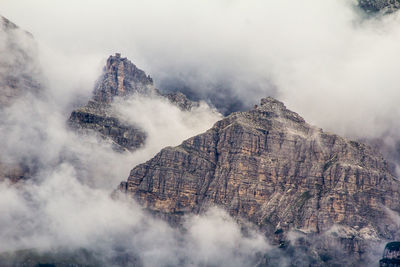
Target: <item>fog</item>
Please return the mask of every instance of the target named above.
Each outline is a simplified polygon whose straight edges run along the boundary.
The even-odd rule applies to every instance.
[[[256,232],[246,236],[235,221],[222,211],[214,209],[201,216],[188,216],[183,224],[185,231],[172,228],[164,222],[150,216],[131,200],[110,197],[112,192],[134,166],[147,160],[165,146],[177,145],[187,138],[205,131],[222,117],[213,106],[223,113],[247,109],[269,95],[276,97],[311,123],[332,132],[358,139],[379,139],[386,155],[395,161],[399,159],[397,150],[400,106],[398,106],[400,77],[396,72],[399,60],[400,18],[396,13],[386,16],[366,17],[351,0],[255,1],[200,1],[129,1],[123,0],[101,1],[1,0],[1,14],[33,34],[38,46],[38,59],[32,62],[36,74],[36,63],[40,64],[44,75],[39,75],[42,86],[41,95],[26,95],[0,112],[1,162],[16,163],[23,161],[36,171],[33,179],[17,186],[2,182],[0,190],[0,251],[8,251],[33,248],[46,250],[90,248],[110,262],[121,253],[135,256],[144,266],[165,265],[208,265],[242,266],[244,262],[253,262],[257,253],[265,253],[271,249],[266,240]],[[141,127],[149,134],[145,147],[134,153],[116,153],[110,144],[95,135],[79,136],[64,125],[72,109],[86,103],[107,57],[119,51],[153,78],[157,87],[165,91],[181,90],[190,97],[204,100],[201,105],[190,112],[184,112],[159,97],[135,96],[127,100],[120,100],[112,107],[121,120]],[[8,55],[0,34],[1,61],[15,63],[14,54]],[[35,49],[30,42],[20,40],[19,45],[30,51]]]
[[[94,134],[81,135],[67,128],[68,108],[86,102],[90,94],[73,91],[79,83],[68,83],[65,77],[37,75],[36,67],[34,71],[26,71],[32,80],[37,80],[41,85],[39,92],[24,92],[10,99],[0,108],[1,162],[4,166],[23,164],[30,170],[29,179],[15,184],[7,180],[0,180],[0,211],[3,215],[0,219],[0,263],[5,264],[21,264],[23,257],[7,258],[6,253],[29,251],[33,254],[50,252],[61,257],[57,260],[63,260],[70,255],[74,258],[80,257],[79,250],[84,249],[97,262],[106,266],[133,264],[140,266],[197,266],[202,264],[224,266],[241,266],[245,263],[255,261],[257,254],[266,252],[270,247],[264,237],[255,230],[243,235],[239,225],[225,212],[216,208],[201,216],[187,216],[181,228],[175,228],[145,212],[135,201],[115,192],[120,182],[127,179],[130,170],[136,165],[149,159],[165,146],[178,145],[184,140],[206,130],[223,116],[203,102],[189,111],[183,111],[160,96],[149,95],[145,96],[135,95],[128,99],[118,99],[112,109],[116,116],[126,123],[139,127],[147,133],[148,139],[145,145],[134,153],[113,151],[111,142]],[[35,43],[30,39],[25,43],[26,34],[17,29],[15,34],[23,37],[13,37],[15,50],[1,49],[2,64],[19,70],[22,63],[27,70],[37,65]],[[43,73],[68,72],[68,68],[42,64]],[[19,50],[32,54],[32,58],[19,59],[14,53]],[[70,105],[67,100],[73,100],[78,94],[84,99]],[[1,77],[7,77],[8,72],[3,71]],[[94,88],[94,78],[89,88]],[[8,33],[1,29],[2,36]],[[215,247],[209,252],[208,247]],[[99,74],[97,68],[93,73]]]
[[[69,85],[68,91],[76,94],[64,94],[64,100],[82,93],[88,95],[91,83],[102,66],[99,62],[110,54],[119,51],[152,76],[159,88],[170,90],[182,89],[190,96],[210,101],[224,112],[247,108],[258,102],[260,98],[270,95],[277,97],[312,123],[331,131],[356,138],[380,136],[396,130],[399,111],[397,104],[399,77],[395,68],[400,56],[397,47],[400,36],[400,18],[396,13],[382,17],[367,18],[356,6],[355,1],[346,0],[260,1],[155,1],[59,1],[18,1],[4,0],[1,4],[3,12],[22,27],[33,33],[42,46],[42,54],[45,65],[59,67],[47,69],[53,83],[53,87]],[[21,14],[20,7],[30,10],[29,14]]]
[[[147,213],[131,199],[113,192],[121,181],[127,179],[130,169],[150,158],[165,146],[178,144],[184,140],[211,127],[222,116],[204,102],[190,111],[183,111],[159,96],[145,96],[135,95],[127,100],[117,99],[113,109],[116,115],[125,122],[141,128],[149,135],[145,146],[133,153],[128,152],[122,153],[113,151],[111,143],[94,134],[80,135],[68,129],[64,113],[52,96],[43,96],[47,89],[39,95],[28,94],[15,99],[13,103],[1,109],[1,162],[8,164],[17,164],[23,161],[33,170],[30,179],[13,185],[6,180],[0,183],[0,211],[3,215],[0,219],[0,258],[4,258],[5,252],[21,251],[34,249],[39,253],[50,252],[65,258],[70,253],[76,258],[80,249],[84,249],[101,264],[107,266],[124,266],[129,263],[138,266],[198,266],[203,264],[218,266],[241,266],[245,263],[256,261],[258,253],[266,253],[270,247],[264,237],[255,230],[244,235],[239,225],[225,212],[216,208],[201,216],[187,216],[181,229],[175,228]]]

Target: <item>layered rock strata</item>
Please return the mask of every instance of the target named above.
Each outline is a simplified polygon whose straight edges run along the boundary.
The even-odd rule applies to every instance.
[[[170,217],[176,217],[186,213],[200,213],[212,205],[217,205],[227,210],[232,216],[250,221],[258,226],[271,240],[276,239],[283,247],[288,233],[295,231],[307,236],[316,235],[331,235],[340,241],[348,253],[356,253],[360,258],[365,251],[364,240],[372,241],[395,238],[396,233],[392,219],[388,214],[388,210],[400,212],[399,182],[390,172],[384,159],[369,147],[359,142],[351,141],[309,125],[298,114],[287,109],[283,103],[271,98],[264,98],[260,105],[247,112],[236,112],[218,122],[209,131],[184,141],[179,147],[166,147],[149,161],[134,168],[131,172],[127,181],[121,183],[120,189],[136,199],[147,208],[155,212],[165,214]]]
[[[87,105],[72,112],[68,122],[71,127],[82,132],[94,131],[104,138],[112,140],[115,149],[119,151],[133,151],[144,145],[146,138],[146,133],[138,127],[121,122],[111,110],[111,105],[115,97],[124,98],[137,94],[149,96],[165,97],[173,104],[178,106],[181,110],[188,110],[199,104],[189,100],[181,93],[162,94],[159,90],[154,87],[152,78],[126,58],[123,58],[119,53],[109,57],[103,70],[103,73],[97,82],[94,90],[92,98]]]

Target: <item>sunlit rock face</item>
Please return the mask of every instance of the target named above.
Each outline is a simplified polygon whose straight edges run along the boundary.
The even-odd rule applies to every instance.
[[[372,13],[380,12],[383,13],[391,13],[397,11],[400,7],[400,1],[398,0],[359,0],[359,6],[366,11]]]
[[[189,212],[200,213],[213,204],[224,208],[233,216],[251,221],[264,231],[268,237],[284,246],[290,232],[295,231],[309,237],[318,235],[331,237],[344,246],[346,252],[354,255],[353,259],[360,260],[366,248],[364,242],[395,237],[394,223],[386,212],[387,208],[400,212],[399,183],[389,171],[386,163],[380,154],[361,143],[347,140],[337,135],[329,133],[308,124],[298,114],[287,109],[283,103],[271,98],[261,99],[262,104],[247,112],[236,112],[218,122],[209,131],[184,141],[179,147],[167,147],[149,161],[134,168],[126,182],[121,183],[120,189],[132,196],[150,210],[175,218]],[[321,242],[320,247],[326,247],[326,241]]]

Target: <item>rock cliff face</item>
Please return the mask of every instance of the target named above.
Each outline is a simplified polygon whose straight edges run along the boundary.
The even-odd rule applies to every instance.
[[[183,110],[189,110],[198,103],[189,100],[182,93],[162,94],[159,90],[154,87],[152,78],[126,58],[120,57],[122,56],[118,53],[109,57],[103,71],[103,73],[97,82],[94,90],[92,98],[87,105],[72,112],[69,121],[70,126],[81,131],[94,131],[100,134],[104,138],[113,140],[115,150],[122,151],[126,150],[133,151],[140,147],[145,143],[146,133],[137,127],[122,123],[111,111],[110,106],[115,97],[128,97],[134,94],[150,95],[155,95],[167,98],[172,103],[176,105]]]
[[[361,8],[368,12],[377,13],[375,12],[390,13],[397,11],[400,7],[400,1],[398,0],[359,0],[359,4]]]
[[[118,52],[115,56],[110,56],[108,59],[102,75],[94,90],[93,100],[102,103],[111,103],[115,96],[123,97],[135,93],[140,93],[144,94],[154,92],[153,80],[142,70],[139,69],[126,58],[121,58],[121,56]]]
[[[347,140],[334,134],[327,133],[306,123],[299,115],[287,109],[284,104],[271,98],[266,98],[261,100],[261,105],[247,112],[236,112],[218,122],[209,131],[184,141],[180,146],[165,148],[152,159],[134,168],[131,172],[127,182],[121,183],[120,189],[136,199],[150,210],[161,213],[173,218],[188,212],[200,213],[211,205],[217,205],[229,211],[231,215],[251,221],[264,231],[268,237],[284,246],[289,232],[296,231],[305,235],[332,235],[332,239],[339,239],[349,253],[354,253],[361,257],[365,250],[363,241],[369,241],[394,238],[395,232],[392,221],[385,210],[389,209],[400,212],[399,183],[388,170],[387,164],[379,154],[364,144]]]
[[[92,98],[87,105],[72,112],[68,122],[71,127],[82,132],[94,131],[100,134],[105,139],[110,138],[113,142],[114,148],[119,151],[129,150],[133,151],[143,145],[147,135],[140,129],[131,125],[125,125],[110,112],[110,105],[115,97],[125,97],[135,93],[150,94],[154,93],[156,89],[154,88],[152,79],[128,60],[121,57],[118,53],[114,56],[110,56],[108,59],[102,75],[97,82],[93,94]]]
[[[146,137],[146,135],[144,131],[131,125],[125,125],[109,111],[109,106],[105,104],[90,100],[86,106],[72,112],[68,123],[74,128],[82,132],[94,131],[100,134],[104,138],[109,138],[113,141],[114,149],[118,151],[130,150],[132,151],[138,148],[144,144]]]

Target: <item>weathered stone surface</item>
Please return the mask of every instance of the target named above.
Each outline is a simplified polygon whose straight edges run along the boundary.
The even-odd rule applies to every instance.
[[[387,13],[391,13],[397,11],[400,7],[400,1],[398,0],[359,0],[359,6],[363,9],[368,12],[377,13],[375,12]]]
[[[71,127],[80,131],[94,131],[100,134],[104,138],[109,138],[114,142],[116,150],[122,151],[126,150],[133,151],[145,144],[146,133],[141,129],[132,125],[127,125],[121,122],[116,116],[111,113],[110,106],[115,97],[128,97],[134,94],[162,96],[166,98],[173,104],[184,110],[190,110],[199,103],[190,101],[186,96],[180,93],[163,94],[153,86],[153,80],[142,70],[138,68],[130,61],[117,53],[115,56],[110,56],[104,68],[103,73],[96,84],[93,94],[93,98],[89,101],[87,105],[72,112],[68,122]]]
[[[125,125],[115,116],[110,112],[110,105],[115,97],[126,97],[135,93],[144,94],[154,94],[156,90],[153,85],[152,79],[127,59],[122,57],[118,54],[109,57],[103,70],[103,73],[97,82],[94,90],[92,100],[89,101],[87,105],[72,112],[68,122],[71,127],[82,132],[94,131],[100,134],[104,138],[110,138],[115,144],[114,148],[119,151],[129,150],[132,151],[143,145],[145,141],[146,135],[142,130],[131,125]]]
[[[171,103],[177,106],[182,110],[186,110],[186,111],[190,110],[194,107],[198,106],[199,104],[198,102],[194,102],[188,99],[183,93],[179,92],[173,92],[175,93],[162,94],[162,96],[166,97]]]
[[[228,210],[231,215],[248,220],[254,223],[271,238],[283,244],[287,233],[294,230],[309,236],[332,233],[349,252],[361,256],[365,249],[363,241],[394,238],[393,223],[385,211],[386,207],[400,213],[399,183],[388,170],[387,164],[381,156],[364,144],[347,140],[334,134],[324,132],[320,129],[309,125],[297,113],[287,110],[283,103],[271,98],[266,98],[261,100],[261,105],[247,112],[236,112],[218,122],[209,131],[184,141],[179,147],[167,147],[149,161],[134,168],[131,172],[127,182],[121,183],[120,189],[132,196],[150,210],[166,214],[172,217],[189,212],[199,213],[211,205],[218,205]]]
[[[146,135],[141,129],[128,125],[126,125],[121,122],[114,116],[108,113],[108,106],[94,101],[90,101],[86,106],[72,112],[69,121],[70,125],[81,131],[90,131],[92,130],[98,133],[104,138],[110,138],[115,144],[114,148],[119,151],[130,150],[134,150],[144,144]]]
[[[116,53],[115,56],[110,56],[107,61],[105,68],[104,66],[103,74],[97,83],[94,92],[93,100],[103,103],[111,103],[114,97],[118,96],[122,97],[136,93],[148,94],[149,93],[154,92],[153,80],[144,71],[139,69],[131,62],[126,58],[121,57],[120,53]]]

